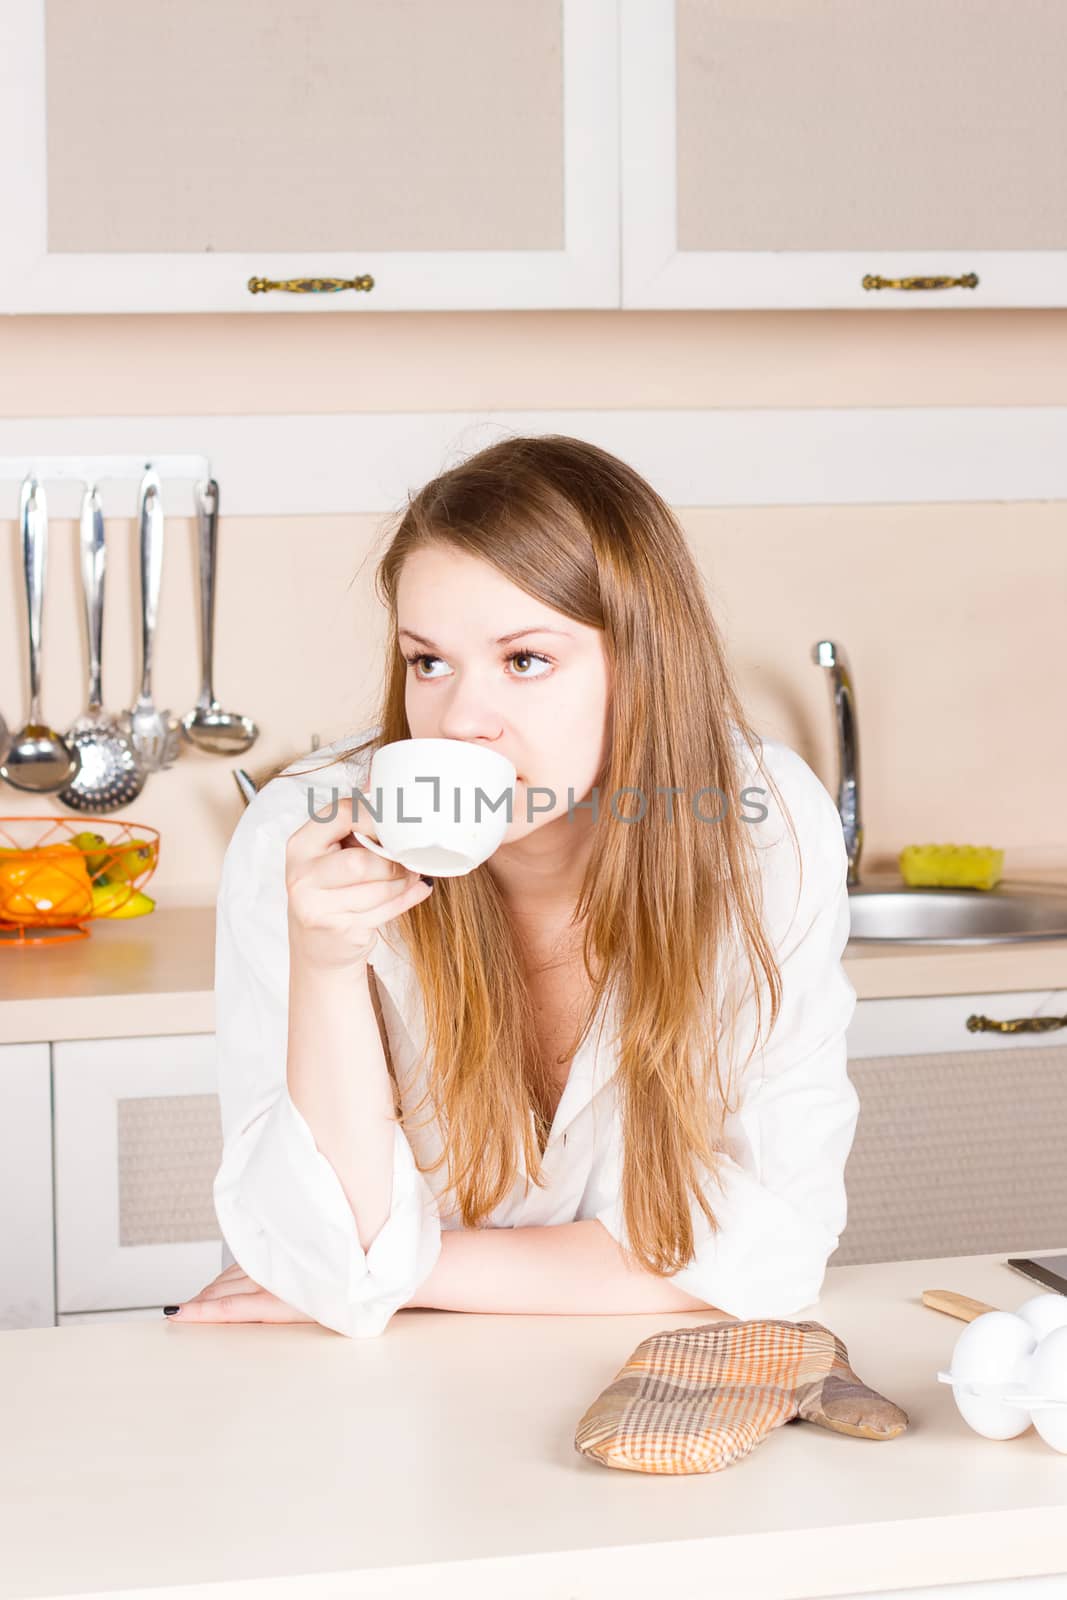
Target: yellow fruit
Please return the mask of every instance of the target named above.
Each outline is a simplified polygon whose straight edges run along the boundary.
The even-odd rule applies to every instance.
[[[127,882],[96,885],[92,887],[93,916],[111,918],[135,917],[149,913],[155,908],[155,901],[140,891],[131,889]]]
[[[135,839],[111,852],[107,865],[107,878],[112,883],[131,881],[156,865],[158,846],[156,842]]]
[[[105,839],[99,833],[84,831],[74,836],[71,842],[85,853],[86,864],[91,878],[97,883],[108,882],[107,871],[109,856]]]

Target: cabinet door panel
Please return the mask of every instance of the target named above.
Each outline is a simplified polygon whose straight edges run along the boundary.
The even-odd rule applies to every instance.
[[[216,1091],[214,1035],[188,1035],[57,1042],[53,1047],[56,1210],[57,1308],[62,1313],[143,1307],[179,1302],[195,1293],[221,1270],[221,1236],[214,1213],[212,1186],[221,1158],[221,1129]]]
[[[997,1021],[1061,1017],[1067,1014],[1067,990],[1042,994],[1027,992],[859,1002],[849,1033],[849,1073],[860,1097],[860,1116],[845,1175],[849,1218],[831,1262],[835,1265],[961,1255],[1067,1248],[1067,1028],[1037,1033],[968,1032],[966,1018],[979,1014]]]
[[[621,0],[623,299],[624,306],[943,308],[1067,305],[1067,102],[1062,89],[1067,17],[1061,5],[1004,0],[893,0],[763,0],[757,7],[731,0]],[[964,277],[973,272],[979,282],[934,288],[864,287],[864,278]]]
[[[179,15],[135,0],[49,0],[46,17],[49,248],[63,254],[203,253],[479,250],[560,250],[563,246],[561,17],[558,0],[526,0],[500,28],[497,0],[406,0],[402,8],[365,0],[316,0],[315,8],[184,0]],[[205,109],[197,116],[189,85]]]
[[[294,8],[280,0],[188,0],[180,7],[145,6],[138,0],[25,0],[0,16],[0,205],[13,224],[0,263],[0,309],[12,311],[345,311],[619,305],[616,0],[528,0],[502,17],[496,0],[404,0],[320,0],[315,7]],[[371,277],[369,288],[250,291],[254,277],[280,284]]]
[[[1055,1048],[948,1052],[865,1059],[849,1064],[862,1107],[846,1172],[848,1219],[833,1265],[1067,1247],[1067,1043]]]

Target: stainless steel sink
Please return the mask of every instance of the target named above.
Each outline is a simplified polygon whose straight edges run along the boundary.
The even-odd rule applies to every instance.
[[[828,673],[834,717],[839,773],[837,803],[848,862],[847,880],[851,918],[850,942],[887,942],[922,945],[965,945],[1067,939],[1067,885],[1008,880],[991,889],[911,888],[891,869],[877,867],[862,886],[858,878],[864,837],[860,801],[858,724],[854,683],[847,656],[839,641],[824,638],[813,645],[812,659]]]
[[[921,944],[979,944],[1067,938],[1067,888],[1001,883],[991,890],[941,888],[879,887],[856,887],[849,890],[852,941]]]

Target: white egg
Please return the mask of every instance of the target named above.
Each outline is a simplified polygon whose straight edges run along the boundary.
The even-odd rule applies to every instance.
[[[1067,1325],[1067,1295],[1051,1292],[1045,1292],[1030,1298],[1019,1307],[1015,1314],[1028,1322],[1039,1340],[1053,1329]]]
[[[961,1392],[954,1387],[953,1391],[961,1417],[977,1433],[990,1439],[999,1440],[1014,1438],[1027,1431],[1031,1424],[1030,1414],[1018,1407],[1009,1405],[1004,1402],[982,1398]]]
[[[1013,1381],[1015,1370],[1037,1345],[1037,1337],[1029,1323],[1014,1313],[995,1311],[978,1316],[964,1328],[954,1347],[950,1369],[954,1377],[966,1382],[985,1383],[1001,1383]]]
[[[972,1384],[978,1386],[1028,1382],[1030,1357],[1037,1343],[1034,1331],[1027,1321],[1013,1313],[994,1311],[978,1316],[963,1331],[955,1345],[949,1370],[953,1378],[953,1393],[961,1416],[976,1432],[993,1439],[1013,1438],[1030,1427],[1031,1417],[1026,1410],[994,1398],[967,1393],[963,1385]]]
[[[1029,1387],[1033,1394],[1067,1402],[1067,1324],[1052,1330],[1041,1339],[1029,1362]],[[1060,1408],[1035,1409],[1031,1416],[1036,1430],[1045,1441],[1058,1451],[1067,1454],[1067,1406]]]

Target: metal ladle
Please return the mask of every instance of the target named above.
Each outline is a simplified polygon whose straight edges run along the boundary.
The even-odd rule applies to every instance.
[[[218,509],[219,495],[217,482],[212,477],[206,485],[196,484],[196,495],[199,536],[199,562],[201,595],[200,634],[202,669],[202,685],[196,706],[180,720],[184,735],[195,747],[212,754],[233,755],[247,750],[259,736],[259,729],[253,720],[241,714],[222,710],[214,696],[212,680]]]
[[[39,664],[44,585],[47,554],[47,511],[43,487],[31,472],[22,482],[20,497],[20,525],[29,627],[30,708],[27,724],[12,740],[11,747],[0,767],[0,776],[15,788],[29,793],[51,793],[63,788],[80,769],[80,751],[68,747],[60,735],[43,721],[40,709],[40,679]]]
[[[147,777],[118,718],[102,709],[101,662],[102,632],[106,554],[104,520],[97,486],[89,485],[83,498],[80,523],[81,570],[89,646],[88,708],[68,729],[65,742],[81,751],[81,768],[69,785],[56,798],[73,810],[98,813],[118,810],[133,801],[142,791]]]

